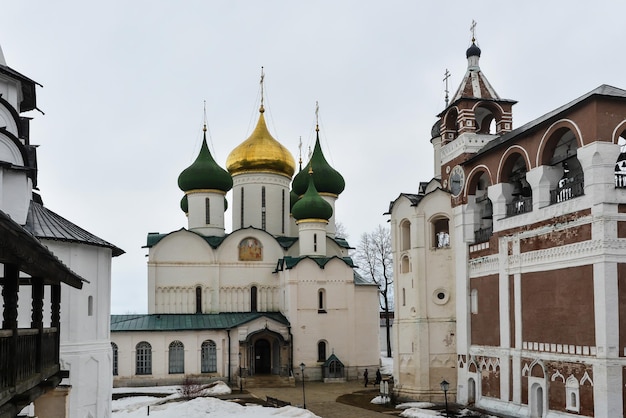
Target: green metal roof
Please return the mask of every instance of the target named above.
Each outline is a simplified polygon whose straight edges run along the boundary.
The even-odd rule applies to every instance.
[[[229,235],[221,236],[205,236],[194,231],[189,231],[182,227],[181,229],[167,233],[160,233],[150,232],[147,236],[147,244],[142,248],[150,248],[154,246],[164,238],[172,233],[182,231],[186,231],[194,233],[204,240],[213,248],[218,248],[221,244]],[[289,249],[298,239],[298,237],[294,237],[276,236],[275,239],[279,245],[285,249]],[[261,229],[250,227],[248,229],[256,229],[261,231]]]
[[[277,266],[275,272],[280,271],[284,269],[291,269],[297,265],[301,261],[305,259],[309,259],[317,263],[322,270],[328,262],[334,259],[340,260],[347,264],[349,267],[354,268],[355,266],[352,259],[349,257],[342,257],[334,256],[330,257],[320,256],[310,256],[306,256],[296,257],[287,256],[282,259],[278,260]]]
[[[378,286],[377,284],[362,276],[355,270],[354,273],[354,284],[357,285],[363,285]]]
[[[176,331],[199,330],[222,330],[236,327],[256,319],[264,317],[285,325],[290,325],[286,317],[281,312],[246,312],[232,313],[203,314],[143,314],[121,315],[111,315],[111,332],[156,331]]]

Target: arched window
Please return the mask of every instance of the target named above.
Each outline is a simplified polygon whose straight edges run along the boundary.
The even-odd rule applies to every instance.
[[[114,376],[118,375],[118,347],[116,343],[112,342],[111,341],[112,353],[112,372]]]
[[[152,353],[151,346],[148,342],[142,341],[136,345],[136,375],[147,375],[152,374]]]
[[[401,262],[401,271],[402,273],[406,273],[410,272],[410,266],[409,257],[405,255],[405,256],[402,257]]]
[[[93,316],[93,296],[90,295],[88,298],[88,316]]]
[[[446,248],[450,247],[449,222],[447,218],[440,218],[432,221],[432,229],[434,234],[433,239],[433,248]]]
[[[201,286],[197,286],[195,290],[196,294],[196,313],[202,313],[202,290]]]
[[[620,151],[620,153],[617,159],[615,167],[615,184],[616,188],[626,188],[626,132],[623,132],[618,139],[618,143]]]
[[[532,211],[532,190],[526,178],[527,168],[525,159],[519,154],[515,154],[508,159],[504,167],[509,167],[508,171],[508,182],[511,186],[511,196],[507,197],[506,212],[506,216],[514,216]]]
[[[577,158],[577,138],[571,130],[563,128],[555,133],[549,143],[553,144],[555,143],[552,157],[549,164],[562,170],[562,174],[558,182],[551,187],[550,194],[550,204],[558,203],[580,196],[584,195],[584,176],[581,164]]]
[[[250,303],[251,309],[250,307],[251,312],[257,312],[258,308],[257,303],[257,289],[256,285],[251,287],[250,295],[251,299],[250,298]]]
[[[325,290],[323,289],[319,289],[318,292],[318,313],[326,313],[326,299]]]
[[[326,342],[324,341],[319,341],[318,344],[318,362],[324,362],[326,359]]]
[[[404,220],[403,222],[402,220],[400,227],[401,249],[402,251],[409,250],[411,246],[410,225],[411,227],[410,221],[406,220]]]
[[[180,374],[184,373],[184,344],[180,341],[176,340],[169,344],[169,374]]]
[[[575,412],[579,412],[580,407],[579,404],[579,383],[577,379],[571,374],[566,381],[566,410]]]
[[[262,217],[261,221],[262,229],[266,231],[266,191],[265,186],[262,186],[261,203],[261,217]]]
[[[313,236],[313,240],[314,252],[317,252],[317,234],[314,234]]]
[[[205,340],[201,346],[201,373],[213,373],[217,372],[217,362],[216,343],[211,340]]]

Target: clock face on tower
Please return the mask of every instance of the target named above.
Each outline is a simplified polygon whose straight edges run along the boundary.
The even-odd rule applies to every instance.
[[[450,190],[453,196],[459,196],[464,186],[465,174],[463,168],[458,165],[452,169],[450,176],[449,183]]]

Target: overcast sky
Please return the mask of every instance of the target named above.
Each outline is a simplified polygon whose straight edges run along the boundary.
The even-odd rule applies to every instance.
[[[31,143],[38,144],[39,186],[45,206],[127,252],[112,262],[112,313],[147,312],[146,233],[169,232],[188,225],[179,203],[182,193],[177,186],[177,175],[195,159],[201,143],[204,99],[210,134],[210,149],[222,168],[230,151],[249,136],[258,117],[260,67],[265,66],[266,116],[271,133],[297,157],[300,136],[306,148],[314,142],[315,102],[319,100],[322,147],[330,163],[345,176],[346,189],[337,202],[336,217],[345,227],[354,246],[361,235],[386,222],[387,205],[402,192],[416,192],[418,183],[433,178],[433,167],[430,131],[438,113],[444,109],[444,71],[450,70],[450,95],[454,94],[467,68],[465,50],[470,46],[472,20],[477,20],[476,37],[482,52],[480,67],[501,97],[518,101],[513,114],[515,128],[605,83],[626,89],[625,2],[609,1],[387,1],[232,1],[42,1],[6,1],[1,8],[0,43],[8,66],[44,85],[37,92],[38,106],[46,115],[31,111]]]

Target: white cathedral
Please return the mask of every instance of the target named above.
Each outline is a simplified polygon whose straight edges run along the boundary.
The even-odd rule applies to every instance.
[[[273,379],[276,384],[293,384],[294,379],[334,381],[360,378],[365,368],[378,368],[380,353],[378,342],[378,287],[357,275],[346,239],[336,236],[334,204],[345,187],[344,178],[328,164],[321,150],[318,128],[315,146],[309,162],[294,176],[296,165],[290,152],[270,134],[265,122],[262,98],[258,122],[251,136],[234,149],[227,158],[225,170],[216,163],[207,146],[206,133],[197,159],[179,175],[178,184],[184,195],[180,205],[188,219],[188,227],[167,233],[149,233],[147,238],[148,258],[148,314],[111,316],[114,385],[147,385],[179,382],[186,376],[209,379],[217,378],[250,386],[260,379]],[[225,232],[226,195],[231,190],[233,232]]]

